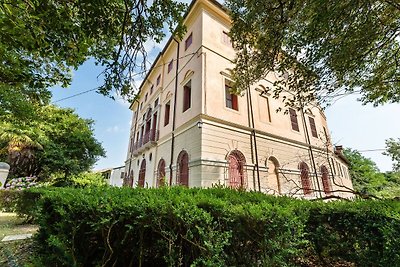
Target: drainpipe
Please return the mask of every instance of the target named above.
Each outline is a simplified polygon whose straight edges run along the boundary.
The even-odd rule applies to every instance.
[[[253,110],[251,94],[250,87],[248,84],[247,89],[248,101],[249,105],[251,121],[252,135],[253,140],[254,144],[255,164],[256,171],[257,175],[257,179],[258,191],[261,192],[261,188],[260,177],[258,161],[258,154],[257,147],[256,136],[255,127]],[[254,176],[254,166],[253,168],[253,178]]]
[[[321,190],[318,178],[316,166],[312,148],[310,137],[308,132],[308,128],[306,123],[304,111],[304,106],[300,99],[301,113],[304,127],[304,130],[309,149],[311,160],[314,170],[315,177],[320,198],[322,198]]]
[[[138,107],[136,111],[136,115],[134,129],[133,143],[135,143],[136,131],[138,119],[139,111],[139,103],[135,98],[135,101],[133,101],[138,103]],[[128,176],[129,177],[131,169],[132,161],[132,156],[131,154],[133,153],[128,153],[130,154],[129,159]],[[132,184],[133,186],[133,181]],[[133,180],[133,177],[132,178]]]
[[[179,59],[180,43],[174,37],[173,39],[177,44],[177,55],[176,64],[175,83],[174,102],[173,108],[172,127],[171,147],[170,162],[169,168],[170,172],[170,179],[169,183],[171,187],[172,184],[173,172],[172,168],[174,151],[175,136],[174,131],[175,131],[175,127],[176,121],[175,123],[176,115],[176,107],[177,97],[178,83],[179,63]]]

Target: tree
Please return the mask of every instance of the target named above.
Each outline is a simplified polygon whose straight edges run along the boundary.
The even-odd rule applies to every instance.
[[[4,129],[0,136],[0,144],[3,149],[0,151],[0,155],[3,160],[7,159],[11,166],[11,176],[28,176],[37,175],[43,178],[49,177],[53,173],[60,173],[66,176],[89,170],[100,156],[104,156],[104,151],[100,143],[94,138],[92,126],[93,121],[83,119],[74,113],[72,109],[59,108],[52,105],[37,106],[31,120],[19,120],[19,118],[13,117],[0,116],[0,128]]]
[[[349,173],[353,182],[353,186],[355,190],[365,194],[376,194],[379,190],[385,186],[386,181],[385,177],[379,170],[375,162],[363,156],[356,150],[348,149],[344,149],[344,154],[349,161]]]
[[[363,1],[349,0],[338,1],[334,0],[316,0],[298,1],[262,0],[258,1],[236,0],[226,0],[233,22],[230,33],[234,46],[238,51],[233,75],[238,91],[245,90],[247,86],[275,73],[279,74],[273,88],[276,96],[287,90],[297,93],[288,98],[287,103],[291,105],[295,102],[304,102],[318,96],[320,101],[328,101],[332,95],[360,90],[363,103],[371,102],[376,105],[388,102],[400,102],[400,3],[392,0],[367,0]]]
[[[389,156],[390,156],[393,162],[393,171],[396,172],[400,172],[400,137],[397,142],[395,139],[391,138],[387,140],[386,141],[386,151],[382,154]]]
[[[130,96],[132,83],[136,69],[145,67],[146,61],[146,52],[143,44],[151,38],[158,42],[166,35],[163,31],[165,24],[179,36],[185,30],[180,24],[186,5],[172,0],[161,0],[147,1],[125,0],[95,1],[87,0],[80,1],[74,0],[69,1],[53,0],[22,0],[10,1],[0,0],[0,68],[0,86],[25,87],[35,90],[45,89],[55,84],[68,85],[71,79],[70,73],[71,69],[76,68],[90,57],[95,58],[96,62],[104,67],[103,76],[105,80],[104,84],[98,91],[109,96],[112,89],[123,95]]]

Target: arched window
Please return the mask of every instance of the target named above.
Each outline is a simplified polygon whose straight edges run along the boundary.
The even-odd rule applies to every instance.
[[[281,193],[280,182],[278,172],[279,164],[276,158],[274,157],[269,157],[267,161],[268,175],[268,183],[270,186],[270,188],[274,190],[280,194]]]
[[[158,164],[157,177],[157,187],[164,186],[165,184],[165,178],[166,174],[165,169],[165,160],[161,158]]]
[[[229,177],[229,186],[233,188],[244,188],[246,187],[244,171],[244,167],[246,162],[245,159],[244,155],[239,151],[237,150],[233,150],[228,156],[229,171],[228,169]]]
[[[326,195],[330,195],[331,193],[331,186],[329,178],[329,173],[327,167],[326,167],[323,165],[322,164],[320,171],[321,169],[322,179],[323,189]]]
[[[312,188],[311,181],[309,175],[309,169],[308,165],[304,162],[301,162],[299,165],[300,175],[302,188],[304,193],[304,195],[308,195],[312,193]]]
[[[183,150],[180,153],[178,156],[177,163],[177,184],[180,185],[189,187],[189,168],[188,163],[189,161],[187,152]]]
[[[147,160],[143,159],[140,167],[139,174],[138,183],[138,187],[144,187],[145,181],[146,165],[146,161]]]

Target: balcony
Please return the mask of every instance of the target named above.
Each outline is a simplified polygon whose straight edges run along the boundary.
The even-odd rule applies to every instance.
[[[133,145],[133,150],[132,152],[134,156],[136,156],[140,153],[146,149],[147,149],[156,145],[159,137],[159,131],[155,129],[151,129],[143,135],[141,139]]]

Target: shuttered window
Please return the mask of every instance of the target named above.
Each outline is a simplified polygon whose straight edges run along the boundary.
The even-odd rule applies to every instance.
[[[173,67],[173,60],[171,60],[171,61],[168,65],[168,73],[170,73]]]
[[[310,117],[309,118],[310,125],[312,136],[318,138],[318,135],[316,127],[314,118]]]
[[[299,166],[300,172],[301,183],[304,194],[305,195],[310,195],[312,192],[312,188],[311,181],[309,175],[309,169],[308,165],[304,162],[301,162]]]
[[[189,48],[192,43],[192,33],[190,33],[190,34],[186,40],[185,43],[185,51]]]
[[[164,122],[164,126],[165,126],[169,124],[170,114],[170,102],[169,102],[167,103],[166,103],[165,107]]]
[[[326,195],[330,195],[331,193],[331,186],[329,178],[329,173],[327,168],[323,165],[322,167],[321,165],[321,169],[322,179],[323,189]]]
[[[184,112],[191,107],[191,81],[190,81],[184,86],[183,105],[183,112]]]
[[[229,82],[226,81],[225,84],[225,89],[226,107],[227,107],[231,109],[238,110],[238,99],[237,95],[233,94],[232,94],[231,90],[232,88],[229,83]]]
[[[292,129],[299,132],[299,126],[297,118],[297,115],[295,110],[291,108],[289,108],[289,112],[291,123]]]

